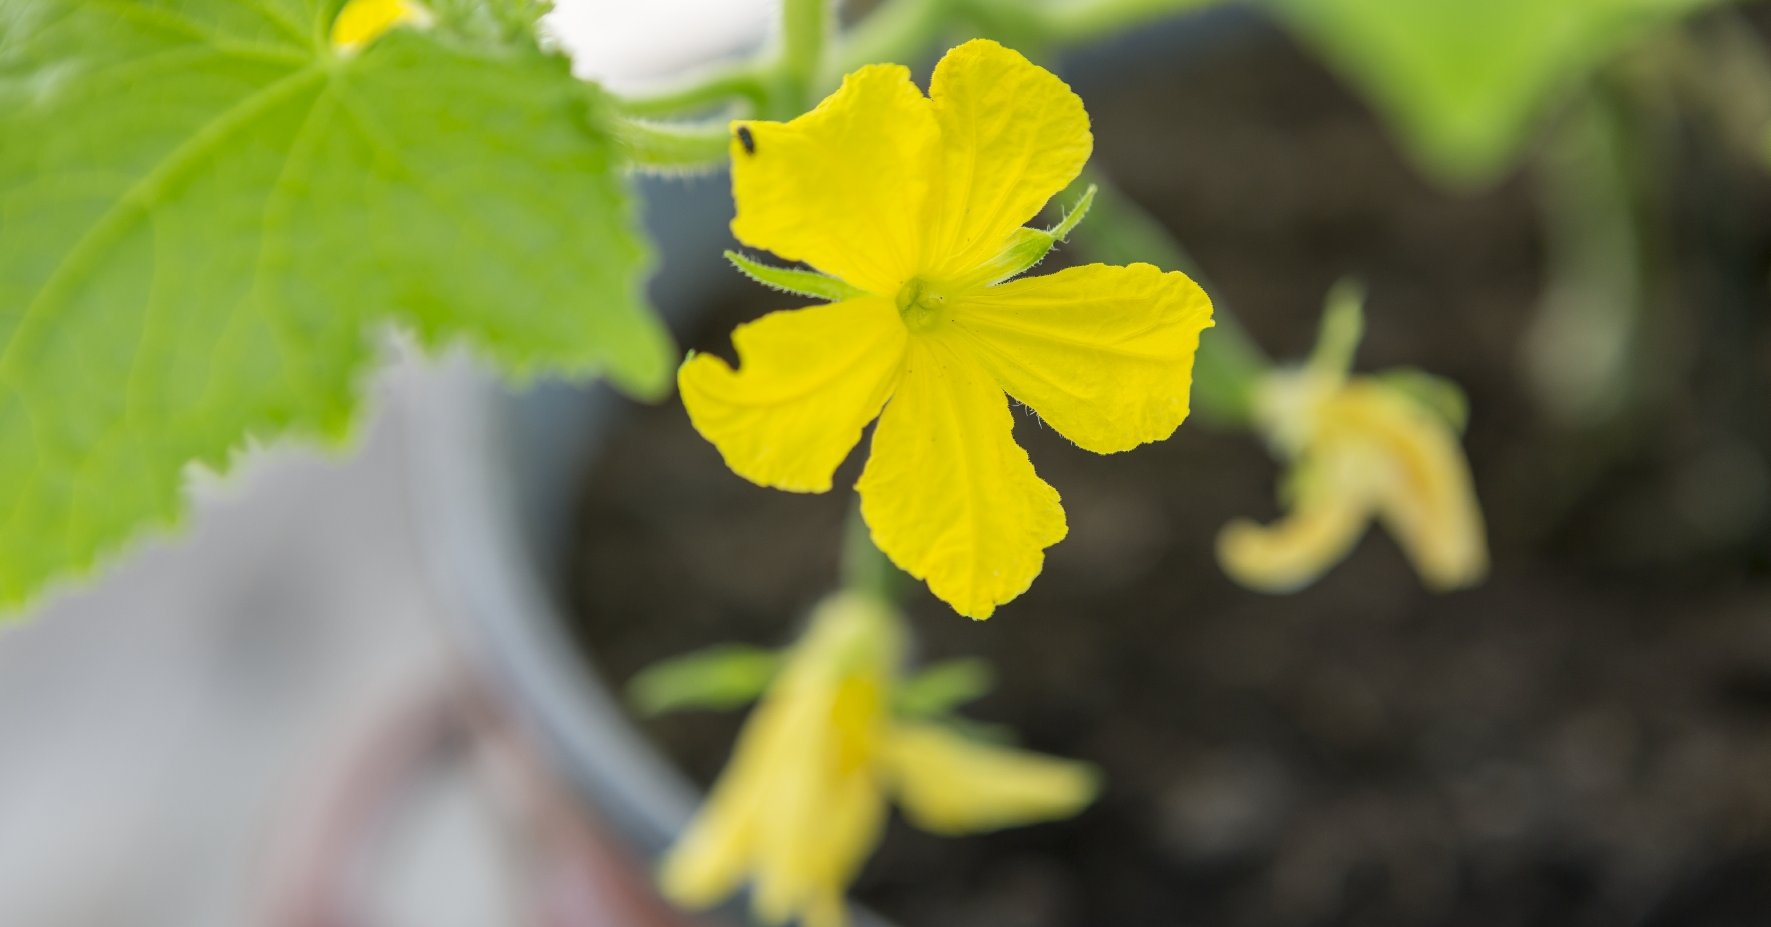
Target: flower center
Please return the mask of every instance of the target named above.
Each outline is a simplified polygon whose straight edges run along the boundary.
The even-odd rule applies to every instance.
[[[902,286],[896,298],[896,303],[906,327],[913,332],[928,332],[946,318],[948,295],[928,282],[920,278],[912,278]]]

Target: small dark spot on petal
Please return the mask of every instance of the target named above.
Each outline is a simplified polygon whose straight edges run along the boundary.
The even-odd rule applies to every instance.
[[[737,138],[743,147],[746,153],[754,155],[756,151],[755,139],[747,126],[739,126],[736,131]]]

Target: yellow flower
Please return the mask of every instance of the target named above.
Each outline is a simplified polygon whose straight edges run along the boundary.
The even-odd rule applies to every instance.
[[[1291,463],[1286,490],[1289,513],[1267,527],[1242,519],[1227,525],[1218,538],[1219,563],[1239,583],[1264,592],[1291,592],[1310,584],[1349,553],[1372,519],[1380,520],[1396,539],[1427,586],[1439,592],[1471,585],[1484,577],[1488,565],[1483,519],[1453,423],[1422,396],[1455,388],[1423,375],[1348,378],[1347,369],[1362,326],[1358,295],[1344,289],[1332,301],[1316,356],[1304,367],[1271,373],[1257,391],[1254,414],[1277,455]]]
[[[862,514],[879,549],[962,614],[981,619],[1025,590],[1043,566],[1044,549],[1066,536],[1066,522],[1056,491],[1040,479],[1014,438],[1008,395],[1032,408],[1052,428],[1086,450],[1109,454],[1168,437],[1187,416],[1192,363],[1200,331],[1212,324],[1209,299],[1187,276],[1144,265],[1075,267],[1051,275],[1003,282],[1043,257],[1055,235],[1022,226],[1081,171],[1093,141],[1081,101],[1056,77],[996,43],[979,40],[954,48],[937,65],[926,98],[901,65],[874,65],[857,70],[815,110],[789,122],[736,122],[732,147],[736,238],[829,275],[777,270],[770,279],[800,278],[797,290],[838,300],[826,305],[773,313],[734,331],[739,370],[710,355],[690,356],[678,377],[691,422],[739,476],[789,491],[822,492],[869,422],[880,417],[859,483]]]
[[[395,27],[404,24],[424,25],[430,21],[427,9],[412,0],[349,0],[334,20],[330,38],[332,47],[343,52],[354,52]]]
[[[698,816],[664,861],[660,881],[668,897],[690,908],[708,907],[728,897],[747,879],[754,883],[753,905],[758,919],[771,924],[797,919],[809,927],[837,927],[845,922],[845,890],[880,838],[890,795],[895,795],[914,824],[942,834],[974,832],[1070,816],[1092,801],[1096,777],[1087,765],[966,739],[933,722],[896,720],[889,709],[903,648],[897,616],[872,597],[843,593],[817,607],[809,627],[742,731],[735,754]]]

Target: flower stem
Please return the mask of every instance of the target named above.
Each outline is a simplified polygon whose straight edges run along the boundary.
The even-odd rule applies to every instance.
[[[678,117],[747,102],[753,108],[759,106],[765,94],[763,77],[754,65],[711,71],[699,78],[653,95],[617,98],[616,107],[620,112],[637,117]]]
[[[833,31],[832,0],[782,0],[781,40],[780,55],[777,66],[780,77],[780,99],[775,104],[790,116],[809,110],[821,90],[826,52]]]
[[[1563,423],[1592,427],[1612,422],[1645,399],[1644,387],[1655,379],[1642,373],[1654,282],[1653,201],[1642,177],[1655,175],[1644,165],[1651,156],[1635,123],[1640,117],[1626,87],[1614,80],[1599,80],[1557,128],[1534,165],[1542,205],[1548,260],[1543,296],[1522,340],[1524,368],[1542,406]]]
[[[713,169],[721,165],[726,157],[729,144],[729,131],[724,121],[689,123],[658,123],[628,118],[619,121],[617,131],[631,164],[640,170],[662,172],[693,172]]]
[[[837,43],[833,43],[834,22],[831,0],[782,0],[781,43],[773,58],[711,71],[694,81],[662,94],[621,99],[616,104],[626,114],[647,117],[667,117],[693,114],[725,103],[744,102],[774,118],[790,118],[808,110],[822,90],[840,76],[868,63],[909,60],[922,56],[946,34],[965,28],[1002,38],[1031,50],[1046,51],[1096,40],[1159,18],[1215,5],[1225,0],[893,0],[886,0]]]
[[[1015,46],[1031,56],[1041,57],[1064,48],[1101,39],[1165,17],[1216,5],[1226,0],[1046,0],[1039,2],[1024,0],[950,0],[957,13],[952,18],[971,25],[981,34]]]
[[[874,543],[869,529],[861,515],[859,505],[851,507],[845,526],[841,567],[843,588],[849,591],[865,593],[888,603],[895,603],[901,598],[905,576]]]
[[[834,73],[827,80],[871,63],[902,60],[922,53],[933,46],[954,23],[954,14],[964,0],[886,0],[871,13],[846,33],[831,57]]]
[[[1216,5],[1225,0],[1055,0],[1027,6],[1042,33],[1066,45],[1080,44],[1100,39],[1155,20]],[[1005,0],[971,0],[977,2],[1003,6]]]

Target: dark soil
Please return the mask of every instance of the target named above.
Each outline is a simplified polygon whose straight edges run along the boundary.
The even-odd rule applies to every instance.
[[[1098,128],[1098,159],[1190,246],[1219,298],[1279,357],[1307,349],[1324,289],[1341,274],[1358,273],[1371,288],[1365,369],[1410,363],[1458,379],[1473,400],[1468,444],[1493,538],[1494,576],[1472,592],[1425,594],[1390,539],[1374,531],[1350,560],[1303,594],[1267,598],[1229,584],[1211,556],[1214,533],[1233,516],[1271,517],[1276,469],[1256,442],[1193,422],[1166,443],[1107,458],[1074,449],[1027,414],[1016,428],[1041,474],[1061,491],[1072,527],[1030,592],[983,624],[960,619],[918,589],[909,599],[922,657],[985,656],[1000,669],[1001,686],[969,714],[1016,729],[1029,746],[1098,763],[1110,784],[1100,803],[1075,820],[966,839],[936,839],[897,824],[856,888],[856,897],[907,927],[1290,925],[1710,927],[1771,923],[1771,298],[1771,189],[1692,123],[1652,124],[1667,182],[1650,190],[1664,256],[1629,413],[1608,425],[1573,429],[1548,417],[1520,369],[1519,348],[1545,273],[1544,245],[1528,175],[1473,198],[1438,193],[1404,165],[1366,110],[1279,37],[1258,29],[1186,64],[1144,68],[1086,93]],[[836,580],[838,539],[853,493],[804,497],[755,488],[727,471],[674,403],[635,412],[588,478],[583,513],[582,633],[598,667],[617,684],[657,659],[723,641],[781,642]],[[647,723],[660,745],[703,782],[724,762],[738,717],[687,714]],[[787,303],[751,286],[685,340],[723,352],[731,324]]]

